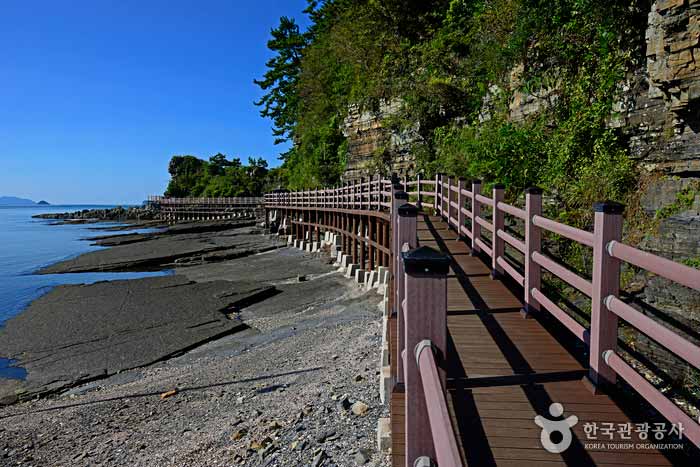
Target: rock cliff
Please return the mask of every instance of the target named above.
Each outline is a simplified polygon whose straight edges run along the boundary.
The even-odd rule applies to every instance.
[[[700,64],[696,62],[700,57],[700,0],[659,0],[653,4],[648,16],[646,35],[646,66],[635,72],[628,87],[627,106],[621,114],[619,123],[629,138],[630,153],[653,178],[643,194],[641,204],[645,211],[658,220],[657,231],[646,237],[640,245],[646,250],[679,261],[686,261],[693,265],[700,256]],[[700,295],[657,277],[645,276],[640,298],[649,307],[647,311],[679,329],[696,342],[700,340]],[[684,378],[687,370],[671,355],[644,338],[636,342],[639,349],[652,354],[652,360],[677,378]]]
[[[343,181],[354,181],[381,172],[397,172],[400,176],[412,175],[415,165],[410,150],[411,143],[417,136],[412,132],[401,134],[387,130],[384,124],[387,118],[396,114],[400,109],[402,102],[396,100],[389,102],[383,102],[376,111],[362,110],[357,106],[351,107],[341,129],[348,142],[348,150],[346,170],[343,176]]]
[[[630,156],[637,161],[647,181],[640,205],[656,222],[656,228],[641,241],[641,247],[650,252],[693,265],[700,264],[700,62],[700,0],[658,0],[651,5],[645,31],[637,31],[646,38],[645,51],[637,69],[631,70],[625,83],[621,83],[622,98],[615,106],[609,125],[620,128],[627,139]],[[343,128],[349,143],[346,179],[353,180],[369,173],[379,159],[400,175],[413,174],[414,163],[408,151],[412,135],[396,135],[382,127],[382,120],[396,111],[400,104],[383,105],[377,112],[360,112],[357,108],[351,109]],[[641,276],[636,278],[636,296],[646,304],[648,312],[683,330],[688,337],[700,342],[700,295],[657,277]],[[534,96],[515,91],[509,107],[511,120],[519,121],[556,102],[556,82]],[[645,339],[640,339],[636,344],[653,355],[655,360],[676,377],[683,377],[685,366],[676,364],[677,360]],[[485,99],[480,119],[490,119],[490,97],[501,90],[493,85]],[[517,89],[523,67],[514,67],[510,77],[510,89]]]

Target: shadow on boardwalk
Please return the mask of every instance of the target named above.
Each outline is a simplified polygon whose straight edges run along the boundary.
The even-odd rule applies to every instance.
[[[508,465],[636,465],[687,465],[690,460],[681,450],[629,449],[611,449],[606,443],[648,443],[654,441],[641,439],[634,429],[634,423],[664,421],[649,414],[654,411],[632,394],[594,395],[582,380],[587,373],[587,357],[584,346],[544,312],[531,319],[524,319],[520,312],[522,291],[517,285],[491,278],[491,270],[481,258],[471,255],[468,247],[440,218],[425,216],[418,223],[419,243],[442,251],[452,257],[452,268],[448,278],[448,403],[464,459],[469,466]],[[560,454],[550,453],[541,446],[541,428],[533,422],[537,415],[560,420],[571,415],[578,417],[571,445]],[[631,439],[620,439],[617,425],[632,423]],[[551,417],[549,410],[552,403],[561,403],[565,409],[563,417]],[[602,434],[600,430],[612,423],[615,427],[613,440]],[[584,426],[597,426],[597,435],[586,434]],[[395,452],[395,466],[403,460],[402,452]],[[402,450],[402,443],[395,443],[395,449]]]

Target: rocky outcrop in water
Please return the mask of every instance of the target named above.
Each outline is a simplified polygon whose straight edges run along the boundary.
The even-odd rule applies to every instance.
[[[41,219],[62,220],[66,221],[71,220],[94,221],[118,221],[135,220],[139,221],[148,220],[155,220],[159,210],[151,205],[140,207],[118,207],[106,209],[86,209],[79,211],[59,213],[51,213],[34,215],[33,217]]]

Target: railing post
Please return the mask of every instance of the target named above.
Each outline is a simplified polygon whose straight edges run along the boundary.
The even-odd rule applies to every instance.
[[[398,269],[398,262],[400,257],[401,245],[397,242],[399,241],[398,232],[398,208],[402,205],[408,202],[408,194],[400,189],[400,184],[398,183],[392,185],[392,193],[391,226],[390,230],[391,236],[391,249],[393,257],[392,270],[394,281],[396,281],[396,276]],[[398,305],[396,303],[394,308],[398,309]]]
[[[472,257],[476,255],[480,252],[480,248],[475,241],[481,237],[481,226],[476,221],[476,217],[479,216],[481,211],[479,202],[476,195],[481,193],[481,180],[472,180],[472,195],[471,218],[472,237],[471,252]]]
[[[359,209],[363,211],[364,205],[364,177],[361,177],[360,180],[359,201]]]
[[[436,460],[436,454],[431,432],[427,406],[416,355],[421,349],[420,343],[425,340],[431,340],[443,389],[445,388],[445,373],[447,337],[446,315],[447,301],[447,286],[446,277],[449,270],[450,261],[449,257],[429,247],[424,246],[401,254],[405,273],[405,304],[403,308],[405,323],[405,350],[403,354],[405,379],[405,458],[407,467],[412,467],[417,457],[426,456]]]
[[[448,176],[447,191],[447,222],[448,226],[451,225],[452,213],[452,209],[453,209],[451,204],[453,199],[452,192],[453,176],[449,175],[451,176]]]
[[[397,208],[398,220],[397,226],[398,232],[398,238],[397,245],[400,253],[417,247],[417,217],[418,209],[414,206],[406,202]],[[400,258],[397,262],[397,272],[395,278],[395,283],[397,310],[397,339],[398,337],[397,354],[400,356],[405,347],[404,344],[405,335],[404,324],[404,317],[402,311],[402,306],[405,296],[405,272],[403,268],[403,262]],[[397,383],[401,385],[404,381],[404,371],[402,359],[398,357],[397,362]]]
[[[492,237],[492,268],[491,277],[495,279],[499,274],[503,274],[503,268],[497,264],[497,258],[504,256],[505,241],[496,234],[500,230],[504,230],[504,222],[505,218],[504,213],[498,206],[498,203],[504,201],[504,192],[505,186],[501,184],[495,184],[492,190],[493,207],[492,212],[492,222],[494,230]]]
[[[417,199],[416,206],[419,210],[422,209],[422,204],[421,183],[421,175],[422,174],[418,173],[416,178],[417,194]]]
[[[445,181],[447,177],[445,173],[441,173],[440,176],[441,183],[440,190],[440,207],[441,217],[444,218],[445,212],[445,200],[444,189],[446,185]]]
[[[606,297],[611,296],[617,297],[619,293],[620,277],[620,261],[609,254],[607,247],[612,240],[620,241],[622,236],[623,216],[624,206],[614,202],[602,202],[594,204],[594,234],[592,284],[593,285],[590,333],[590,361],[589,378],[597,389],[604,390],[605,385],[615,383],[616,373],[605,363],[603,352],[607,350],[617,350],[617,315],[608,310],[604,302]]]
[[[457,232],[459,237],[463,237],[462,230],[465,225],[465,218],[464,214],[462,210],[465,204],[464,200],[464,196],[461,191],[465,188],[465,183],[466,179],[461,176],[458,180],[458,205],[459,205],[457,214],[458,224]]]
[[[355,209],[357,185],[355,178],[351,181],[350,208],[351,209]]]
[[[440,215],[439,208],[438,210],[439,204],[438,205],[439,200],[440,178],[440,173],[436,173],[435,178],[435,186],[434,201],[434,205],[435,215],[438,216]]]
[[[524,222],[525,230],[524,275],[524,307],[522,311],[524,317],[529,317],[532,313],[540,310],[540,306],[532,294],[533,289],[541,289],[541,269],[540,265],[534,262],[531,255],[536,252],[540,252],[541,246],[541,231],[533,222],[533,216],[542,214],[542,189],[535,187],[530,187],[525,190],[525,207],[526,217]]]

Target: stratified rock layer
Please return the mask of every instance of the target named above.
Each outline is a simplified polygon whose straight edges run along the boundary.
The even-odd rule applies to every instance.
[[[27,379],[21,383],[21,388],[0,386],[0,399],[13,403],[13,397],[26,398],[36,394],[48,393],[86,381],[107,376],[129,368],[140,367],[163,359],[208,341],[237,331],[244,327],[241,321],[227,313],[240,302],[249,303],[257,298],[262,299],[270,295],[272,287],[254,282],[213,281],[202,283],[191,282],[182,275],[131,280],[106,282],[89,285],[69,285],[57,287],[46,295],[33,302],[27,310],[6,322],[0,333],[0,346],[3,356],[17,360],[17,364],[28,371]]]

